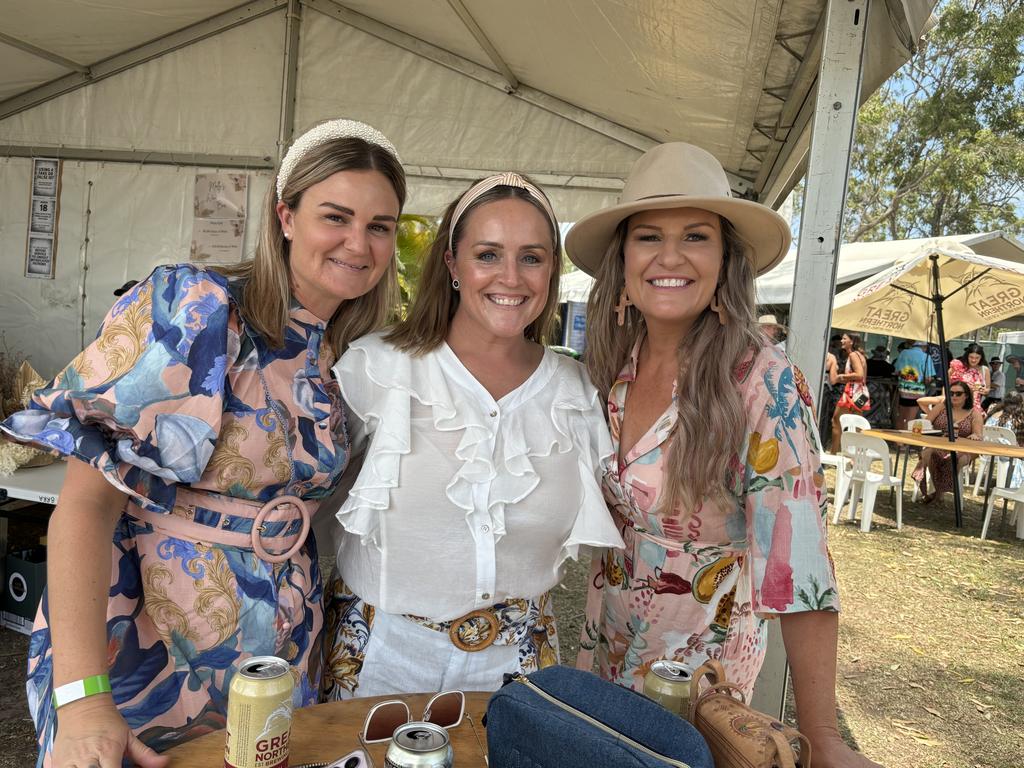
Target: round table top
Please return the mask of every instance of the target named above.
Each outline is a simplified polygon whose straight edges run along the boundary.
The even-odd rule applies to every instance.
[[[299,766],[305,763],[332,761],[360,747],[358,737],[368,711],[374,704],[391,699],[401,699],[407,702],[414,718],[420,714],[432,694],[423,693],[354,699],[317,705],[295,710],[290,738],[291,748],[289,765]],[[457,764],[462,768],[485,768],[486,735],[481,722],[491,692],[466,692],[466,719],[449,733]],[[171,749],[164,753],[171,757],[170,768],[206,768],[223,765],[225,734],[221,729]],[[387,742],[368,745],[371,758],[376,766],[383,766]]]

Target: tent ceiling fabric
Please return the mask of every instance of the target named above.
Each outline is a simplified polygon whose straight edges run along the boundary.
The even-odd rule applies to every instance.
[[[362,84],[350,72],[368,70],[336,42],[358,39],[351,29],[317,29],[312,17],[329,18],[310,7],[338,6],[455,55],[451,58],[499,73],[504,65],[519,84],[652,141],[681,140],[697,143],[717,156],[729,172],[763,185],[754,191],[765,201],[777,205],[796,178],[790,168],[802,161],[787,150],[801,146],[790,122],[813,91],[813,66],[799,67],[822,18],[825,0],[742,0],[698,3],[681,0],[520,0],[514,4],[473,0],[311,0],[303,3],[303,33],[338,37],[328,61],[314,62],[303,38],[299,83],[300,117],[336,115],[338,105],[359,104],[362,119],[384,126],[407,118],[395,106],[412,107],[408,79],[427,94],[419,105],[422,121],[448,113],[453,124],[467,128],[441,134],[462,141],[482,109],[479,89],[430,73],[442,66],[408,62],[391,42],[375,41],[388,48],[374,53],[375,68]],[[85,67],[231,9],[245,10],[232,0],[38,0],[0,17],[0,34]],[[933,0],[875,0],[869,19],[863,93],[870,93],[905,61],[928,19]],[[523,159],[529,172],[584,175],[621,180],[642,148],[636,141],[605,140],[602,154],[580,163],[594,141],[582,142],[584,151],[565,159],[581,143],[550,109],[541,139],[549,150]],[[0,40],[0,100],[8,100],[72,71]],[[439,132],[412,126],[401,144],[404,158],[413,165],[434,166]],[[500,167],[492,158],[503,137],[479,135],[453,159],[463,167],[482,169]],[[523,121],[542,119],[496,88],[489,88],[502,98],[492,100],[506,129],[537,141],[537,131],[521,131]],[[458,16],[454,6],[462,6],[482,32],[490,53]],[[266,55],[279,56],[283,44],[284,4],[272,13],[282,37]],[[373,90],[378,97],[372,109],[360,100]],[[267,146],[251,146],[249,154],[265,155]],[[0,140],[25,142],[2,131],[0,120]],[[405,89],[404,97],[394,101],[390,88]],[[240,87],[252,81],[239,72]],[[168,150],[163,146],[144,146],[150,151]],[[359,52],[373,47],[361,40]],[[261,86],[273,94],[271,82]]]

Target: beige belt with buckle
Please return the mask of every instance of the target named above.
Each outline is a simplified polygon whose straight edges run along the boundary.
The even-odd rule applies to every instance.
[[[470,652],[481,651],[496,643],[503,644],[513,644],[517,642],[516,635],[523,632],[530,615],[532,600],[512,598],[487,608],[474,610],[451,621],[434,621],[427,618],[406,614],[405,618],[428,628],[441,632],[446,632],[453,645],[463,651]]]

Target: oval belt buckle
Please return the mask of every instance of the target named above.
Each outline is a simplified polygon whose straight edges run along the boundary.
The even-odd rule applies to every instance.
[[[449,637],[452,643],[461,650],[468,652],[475,652],[483,650],[493,644],[499,635],[499,623],[493,611],[486,609],[479,609],[471,612],[453,622],[449,630]],[[481,620],[485,626],[480,626]]]
[[[296,496],[288,495],[272,499],[262,506],[253,522],[252,529],[250,533],[253,549],[260,559],[272,563],[281,563],[287,561],[299,551],[307,538],[311,525],[311,517],[304,501]],[[285,504],[291,504],[299,510],[302,521],[302,527],[293,546],[283,553],[275,554],[268,552],[264,547],[261,540],[263,521],[268,513]]]

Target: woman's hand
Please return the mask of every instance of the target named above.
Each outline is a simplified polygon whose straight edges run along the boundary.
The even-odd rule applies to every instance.
[[[816,768],[882,768],[878,764],[852,749],[843,741],[838,732],[833,729],[820,729],[815,733],[809,734],[804,732],[811,744],[811,764]]]
[[[169,757],[160,755],[140,741],[132,732],[114,704],[110,694],[102,694],[75,701],[60,708],[59,721],[54,740],[53,753],[53,768],[65,768],[89,766],[99,768],[119,768],[122,764],[122,757],[127,756],[133,764],[146,768],[162,768],[169,763]]]

